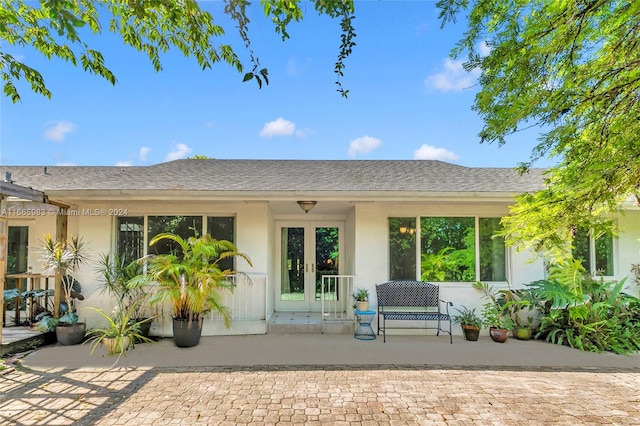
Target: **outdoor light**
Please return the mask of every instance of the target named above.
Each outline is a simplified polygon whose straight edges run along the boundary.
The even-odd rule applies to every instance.
[[[298,201],[297,203],[304,212],[307,213],[313,209],[317,203],[316,201]]]

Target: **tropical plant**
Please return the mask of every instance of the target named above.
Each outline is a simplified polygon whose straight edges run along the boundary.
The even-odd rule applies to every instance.
[[[498,292],[490,285],[487,283],[478,281],[473,284],[474,289],[482,292],[487,302],[483,305],[482,312],[483,325],[490,328],[505,329],[512,329],[514,326],[514,322],[509,314],[508,305],[501,300]]]
[[[237,247],[231,242],[224,240],[217,240],[206,234],[199,237],[190,237],[186,239],[172,233],[161,233],[151,240],[150,247],[163,240],[174,241],[177,245],[180,252],[148,256],[144,260],[147,266],[146,274],[135,277],[129,284],[136,286],[157,283],[157,288],[150,298],[150,303],[162,305],[170,307],[174,319],[193,321],[198,321],[205,312],[214,311],[222,317],[226,327],[230,328],[230,312],[223,304],[221,299],[222,291],[233,291],[233,283],[228,280],[229,276],[237,273],[231,269],[221,270],[218,264],[224,259],[234,257],[242,258],[251,266],[251,261],[247,255],[238,251]]]
[[[476,312],[475,308],[470,309],[463,305],[460,307],[463,309],[454,309],[459,313],[452,316],[452,321],[457,324],[472,326],[479,328],[483,327],[482,326],[482,319]]]
[[[114,310],[113,316],[106,313],[101,309],[93,307],[87,307],[96,312],[105,320],[105,324],[101,327],[93,328],[87,332],[88,339],[86,340],[92,345],[91,356],[99,345],[104,344],[111,340],[112,344],[106,351],[111,355],[118,355],[114,365],[126,351],[130,348],[134,348],[135,342],[153,342],[141,332],[141,325],[146,322],[151,321],[151,318],[147,318],[140,321],[135,320],[132,315],[135,310],[136,306],[131,306],[126,310],[119,304]]]
[[[596,280],[587,275],[576,274],[575,262],[566,262],[552,267],[549,275],[550,279],[536,281],[528,285],[532,295],[537,301],[542,313],[540,326],[536,337],[543,337],[546,341],[562,345],[567,345],[581,350],[598,352],[609,351],[623,354],[640,350],[640,300],[622,292],[626,279],[607,282],[602,279]]]
[[[78,267],[87,261],[85,253],[86,249],[86,245],[79,236],[73,237],[67,240],[55,240],[50,234],[45,236],[42,246],[41,260],[43,265],[44,274],[56,274],[61,276],[62,288],[64,295],[64,302],[58,307],[62,315],[58,318],[46,319],[43,324],[49,329],[57,323],[66,324],[74,324],[78,322],[77,310],[74,301],[76,299],[83,300],[80,284],[75,278]]]
[[[145,310],[150,295],[145,285],[134,285],[132,279],[144,273],[143,264],[134,260],[127,263],[124,257],[117,254],[111,255],[106,253],[100,257],[98,271],[101,283],[100,290],[104,293],[108,293],[117,298],[118,304],[126,311],[131,310],[132,318],[139,320],[145,317]]]

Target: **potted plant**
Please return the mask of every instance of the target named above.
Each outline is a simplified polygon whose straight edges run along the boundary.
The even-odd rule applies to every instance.
[[[192,237],[185,239],[172,233],[163,233],[154,237],[150,243],[150,247],[165,239],[175,242],[179,249],[178,253],[151,255],[146,258],[147,270],[146,275],[138,275],[130,284],[135,286],[156,283],[157,287],[149,299],[152,306],[157,304],[170,307],[172,313],[174,341],[179,348],[198,345],[202,328],[203,314],[213,310],[223,317],[225,326],[229,329],[231,316],[227,307],[222,304],[221,291],[233,291],[233,285],[226,277],[237,273],[231,269],[221,270],[218,263],[223,259],[239,256],[251,266],[251,262],[246,254],[240,253],[234,243],[224,240],[217,240],[206,234],[199,237]]]
[[[489,334],[493,341],[500,343],[506,342],[508,338],[508,331],[514,327],[514,323],[504,306],[498,299],[498,293],[489,284],[478,281],[472,285],[477,290],[482,292],[487,300],[482,309],[483,325],[489,328]]]
[[[465,340],[470,341],[477,341],[479,337],[479,333],[482,325],[482,319],[476,312],[475,308],[469,309],[463,305],[461,310],[455,309],[459,313],[452,316],[453,322],[461,325],[461,326]]]
[[[498,302],[509,315],[513,322],[512,334],[516,339],[523,340],[529,340],[532,336],[532,332],[533,316],[527,315],[525,323],[524,315],[528,314],[531,310],[531,302],[528,292],[521,290],[500,290],[499,295]]]
[[[353,293],[354,303],[353,308],[359,311],[365,311],[369,310],[369,291],[366,289],[358,289]]]
[[[87,333],[88,341],[92,344],[91,356],[100,344],[106,349],[108,355],[118,355],[114,365],[127,350],[134,347],[135,342],[153,342],[149,338],[143,335],[141,327],[145,322],[150,322],[152,318],[147,318],[141,321],[137,321],[132,318],[132,314],[135,310],[135,306],[131,306],[126,309],[119,304],[114,311],[113,317],[106,313],[101,309],[92,307],[87,307],[102,316],[106,323],[104,326],[92,329]]]
[[[54,273],[61,276],[64,301],[59,305],[60,318],[54,318],[49,314],[40,318],[40,329],[55,329],[57,341],[63,345],[71,345],[81,343],[85,337],[86,324],[78,321],[77,308],[75,304],[75,300],[84,300],[80,284],[75,278],[78,267],[87,260],[85,255],[86,245],[80,238],[76,237],[66,240],[54,240],[51,235],[47,235],[43,241],[41,258],[43,265],[44,272],[48,274]]]
[[[98,272],[101,283],[100,289],[102,293],[107,293],[116,298],[118,306],[125,311],[130,312],[132,321],[133,320],[140,324],[140,331],[143,336],[148,337],[152,319],[146,313],[146,309],[150,295],[146,286],[132,281],[135,277],[143,274],[143,264],[135,260],[130,262],[126,262],[125,258],[116,254],[113,255],[105,254],[100,257]]]

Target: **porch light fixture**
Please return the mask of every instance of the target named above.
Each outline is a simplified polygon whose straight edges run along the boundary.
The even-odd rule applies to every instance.
[[[405,234],[408,232],[411,235],[415,233],[415,229],[413,228],[408,228],[403,226],[399,228],[400,233]]]
[[[306,213],[310,212],[315,206],[318,203],[315,201],[297,201],[298,204],[302,210]]]

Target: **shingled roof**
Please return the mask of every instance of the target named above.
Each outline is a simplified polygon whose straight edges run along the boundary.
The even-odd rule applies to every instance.
[[[169,190],[191,191],[286,192],[292,191],[315,192],[389,192],[399,193],[462,192],[509,193],[513,194],[542,189],[543,169],[533,169],[523,175],[511,168],[471,168],[438,161],[425,160],[209,160],[185,159],[148,166],[121,167],[117,166],[54,166],[48,167],[38,166],[0,166],[0,173],[11,172],[11,178],[15,183],[42,191],[146,191]]]

